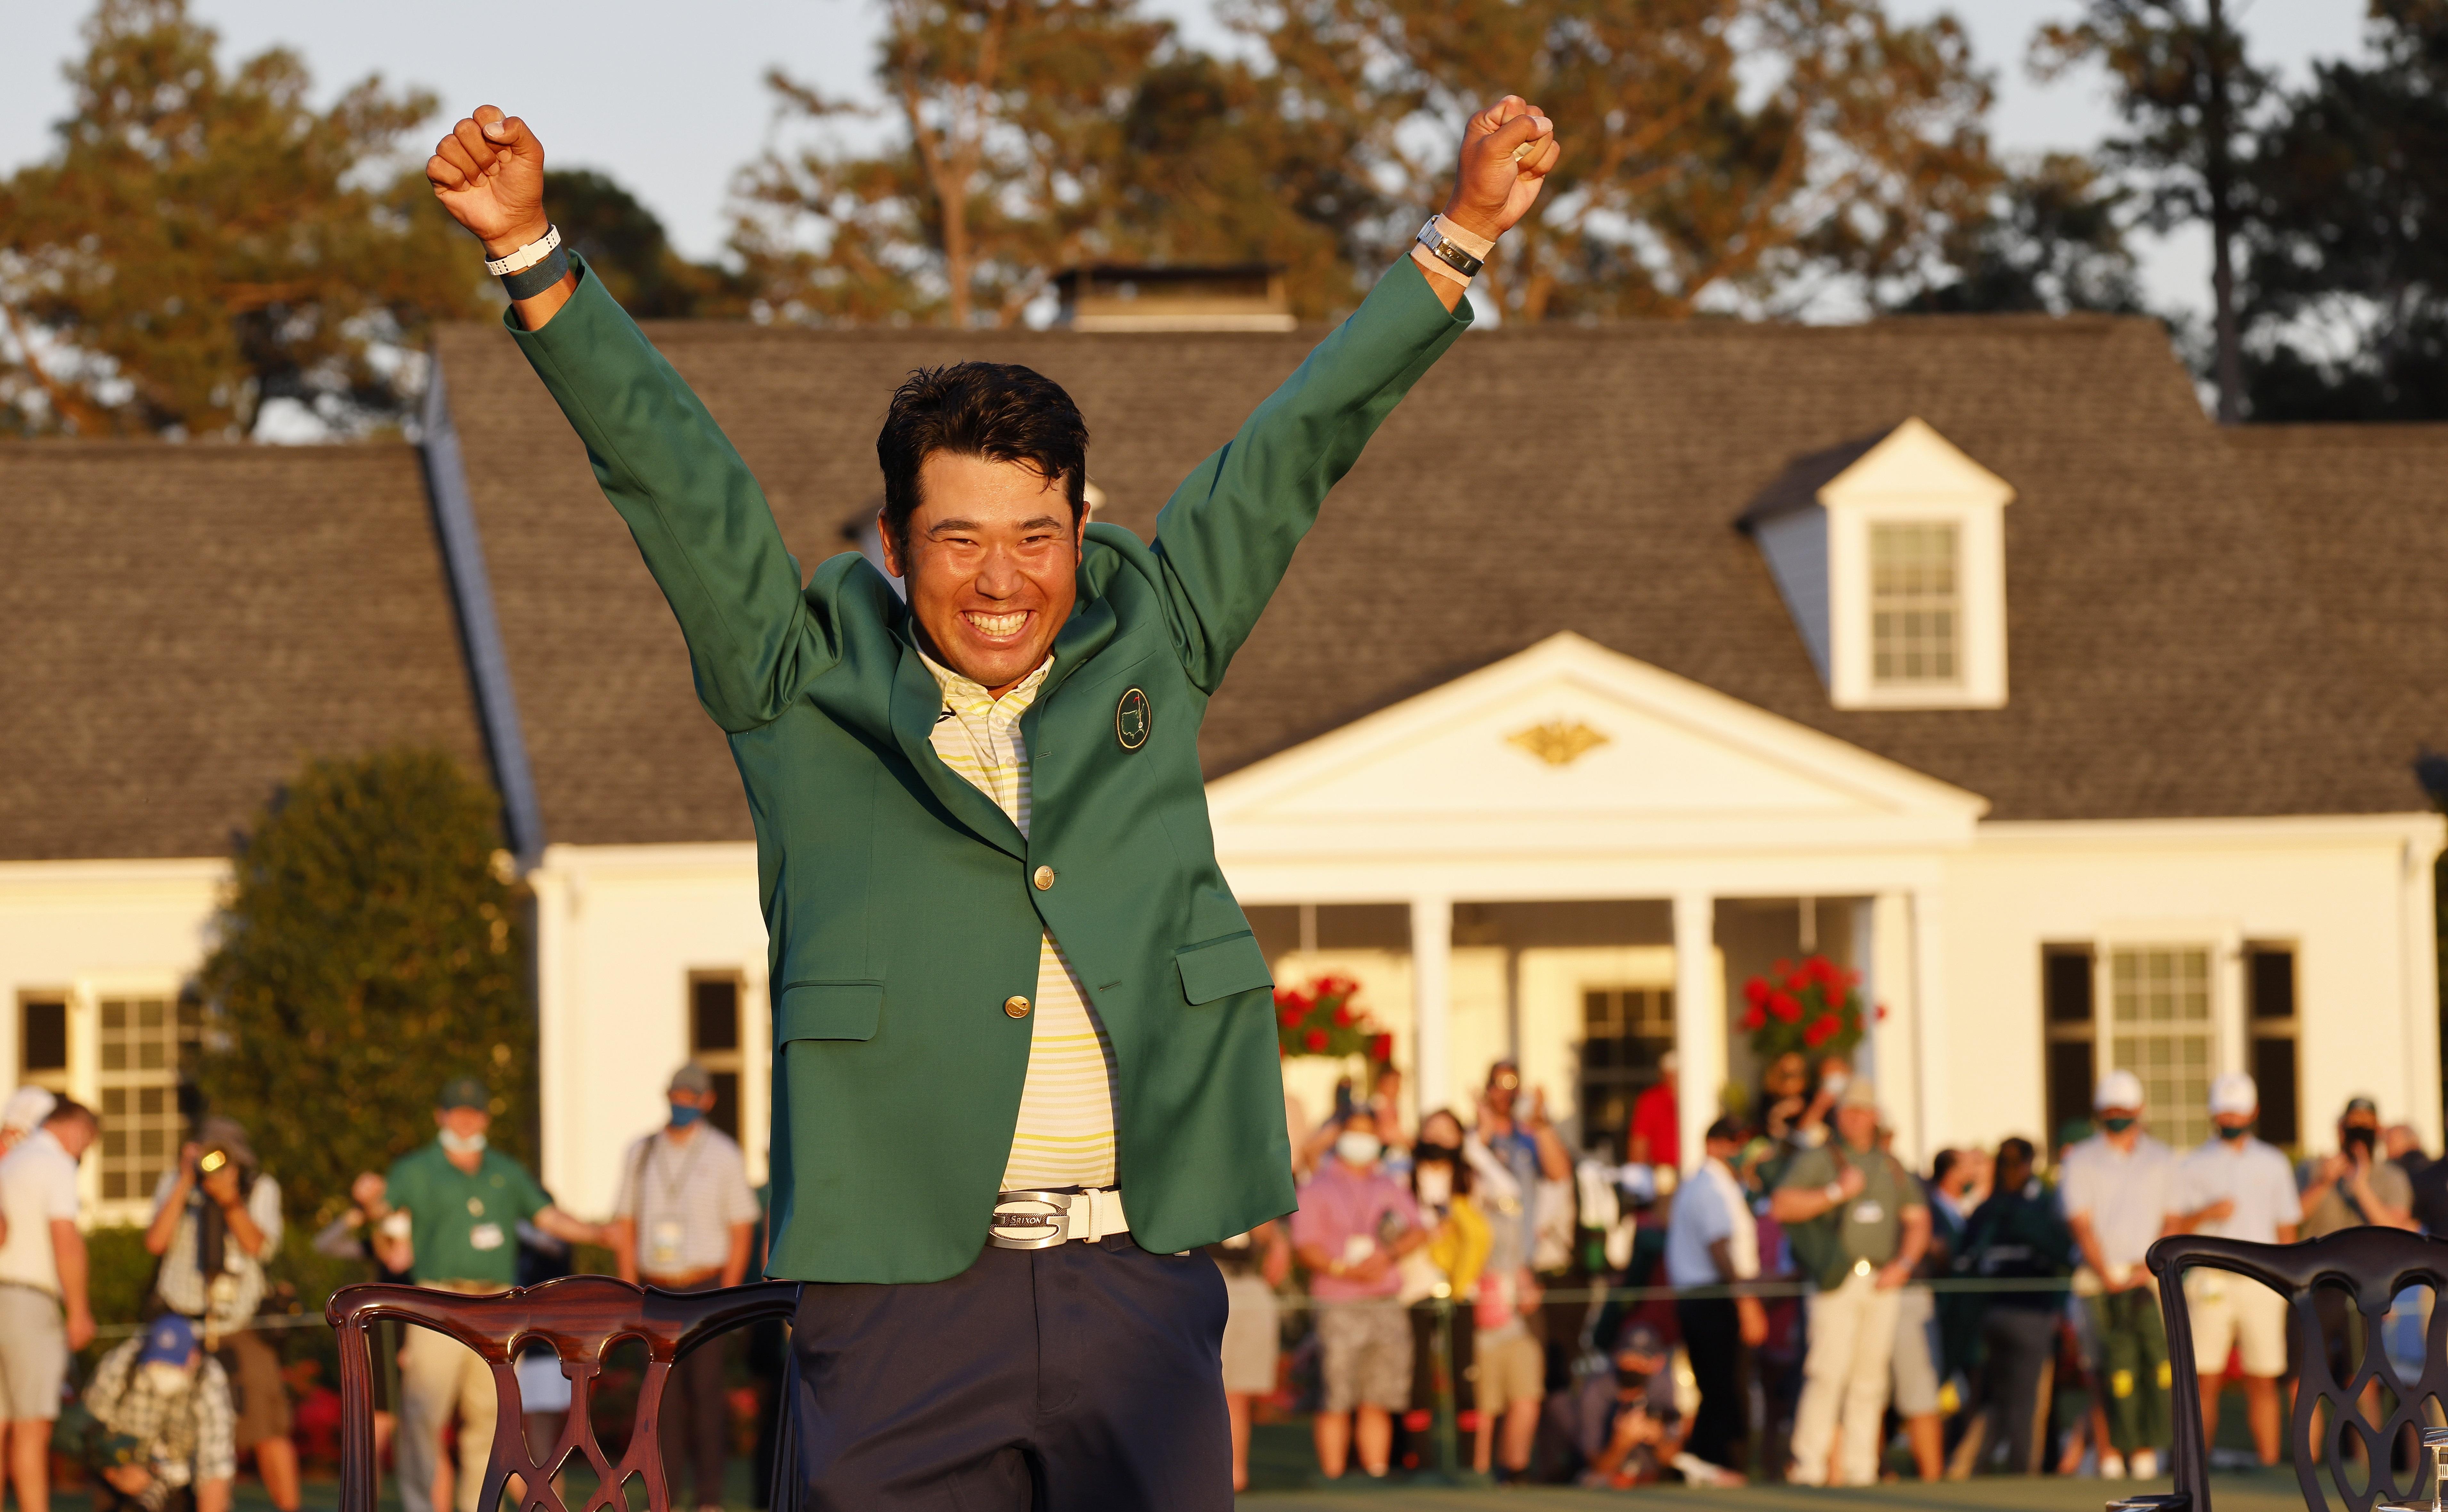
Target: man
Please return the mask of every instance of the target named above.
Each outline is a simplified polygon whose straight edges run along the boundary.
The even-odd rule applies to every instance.
[[[2387,1159],[2400,1169],[2411,1182],[2418,1181],[2435,1160],[2421,1146],[2419,1133],[2411,1124],[2400,1123],[2388,1126],[2382,1133],[2382,1146]]]
[[[774,1275],[810,1281],[797,1323],[801,1471],[817,1502],[882,1509],[917,1504],[1224,1507],[1231,1464],[1217,1360],[1221,1279],[1199,1249],[1293,1208],[1268,966],[1212,854],[1196,725],[1329,490],[1388,411],[1468,324],[1456,309],[1478,260],[1530,207],[1559,153],[1546,118],[1513,97],[1468,121],[1455,192],[1424,243],[1179,491],[1159,517],[1155,544],[1083,518],[1086,427],[1065,393],[1027,369],[973,362],[914,374],[892,398],[880,437],[883,554],[908,600],[855,553],[832,557],[805,585],[755,481],[710,416],[583,268],[550,246],[542,148],[525,124],[488,105],[454,125],[426,167],[444,208],[487,244],[512,304],[506,322],[581,437],[681,625],[702,705],[729,736],[758,838],[776,1021]],[[1511,446],[1525,422],[1516,407],[1484,444]]]
[[[1657,1482],[1668,1464],[1682,1461],[1680,1426],[1667,1346],[1655,1328],[1645,1322],[1632,1322],[1621,1331],[1613,1353],[1613,1389],[1600,1407],[1584,1421],[1579,1445],[1590,1465],[1581,1478],[1585,1485],[1618,1489]],[[1727,1478],[1710,1477],[1712,1483],[1729,1483]]]
[[[705,1120],[717,1102],[713,1076],[694,1061],[676,1071],[667,1089],[668,1120],[663,1129],[634,1141],[625,1155],[608,1236],[621,1278],[680,1292],[740,1285],[748,1271],[752,1232],[760,1214],[737,1143]],[[718,1338],[679,1361],[668,1382],[659,1428],[666,1472],[675,1484],[683,1463],[693,1468],[698,1512],[720,1508],[729,1426],[722,1341]]]
[[[1668,1285],[1677,1288],[1708,1288],[1723,1292],[1758,1278],[1759,1250],[1756,1223],[1744,1189],[1731,1163],[1743,1147],[1744,1132],[1731,1118],[1719,1118],[1705,1134],[1703,1159],[1677,1188],[1667,1231],[1665,1260]],[[1729,1470],[1748,1469],[1749,1351],[1766,1339],[1768,1318],[1759,1300],[1751,1295],[1677,1296],[1674,1312],[1700,1395],[1686,1447],[1700,1460]]]
[[[1945,1149],[1933,1158],[1929,1195],[1933,1213],[1934,1232],[1941,1240],[1960,1235],[1969,1216],[1989,1196],[1994,1168],[1990,1155],[1977,1149]]]
[[[83,1400],[103,1431],[89,1441],[87,1450],[111,1495],[101,1505],[160,1512],[182,1488],[193,1491],[195,1512],[228,1512],[236,1468],[234,1413],[227,1380],[220,1363],[206,1354],[189,1319],[173,1312],[158,1318],[142,1336],[125,1341],[104,1357]]]
[[[1966,1475],[1987,1446],[2002,1440],[2008,1446],[2008,1468],[2013,1474],[2039,1474],[2063,1301],[2061,1292],[2037,1290],[2003,1290],[1989,1295],[1979,1324],[1984,1357],[1978,1378],[1978,1412],[1960,1465]],[[2075,1247],[2054,1193],[2037,1177],[2034,1145],[2026,1139],[2010,1138],[2002,1141],[1996,1156],[1993,1191],[1968,1217],[1960,1246],[1957,1273],[1985,1280],[2034,1281],[2060,1278],[2071,1272]]]
[[[177,1165],[163,1175],[154,1194],[154,1213],[144,1237],[145,1249],[160,1259],[155,1290],[163,1307],[200,1325],[203,1348],[234,1383],[238,1412],[235,1429],[239,1445],[252,1448],[268,1498],[280,1512],[294,1512],[299,1503],[299,1480],[289,1403],[278,1352],[262,1332],[250,1328],[267,1286],[263,1264],[279,1247],[283,1220],[279,1186],[259,1168],[243,1126],[227,1118],[206,1118],[196,1140],[182,1146]]]
[[[98,1135],[98,1120],[90,1110],[69,1099],[58,1099],[40,1125],[0,1160],[0,1410],[7,1418],[8,1477],[14,1484],[20,1512],[48,1512],[48,1455],[70,1353],[91,1342],[96,1328],[88,1307],[86,1250],[78,1224],[77,1164]]]
[[[1546,1391],[1546,1353],[1536,1317],[1540,1296],[1535,1267],[1539,1253],[1539,1197],[1541,1181],[1564,1180],[1572,1175],[1570,1153],[1545,1115],[1543,1090],[1532,1093],[1527,1119],[1518,1118],[1521,1082],[1516,1063],[1501,1060],[1490,1067],[1471,1140],[1495,1166],[1499,1177],[1481,1186],[1492,1241],[1473,1310],[1473,1406],[1478,1421],[1474,1448],[1474,1469],[1501,1478],[1515,1477],[1528,1468]]]
[[[1785,1228],[1797,1263],[1818,1288],[1807,1299],[1808,1343],[1792,1436],[1790,1480],[1804,1485],[1826,1484],[1841,1422],[1842,1443],[1835,1472],[1844,1484],[1867,1485],[1878,1480],[1882,1425],[1898,1327],[1900,1290],[1911,1276],[1930,1242],[1929,1215],[1918,1184],[1897,1160],[1877,1147],[1880,1116],[1874,1087],[1866,1079],[1849,1076],[1835,1107],[1834,1139],[1794,1156],[1771,1199],[1771,1213]]]
[[[367,1216],[385,1227],[387,1264],[404,1261],[416,1285],[469,1293],[491,1293],[510,1289],[517,1277],[516,1224],[525,1219],[545,1234],[575,1243],[603,1243],[604,1231],[561,1212],[523,1166],[487,1146],[492,1097],[482,1081],[461,1076],[444,1085],[434,1113],[437,1139],[393,1162]],[[408,1329],[401,1370],[402,1408],[394,1447],[401,1502],[408,1512],[430,1512],[441,1437],[455,1406],[460,1418],[456,1512],[476,1512],[496,1421],[496,1393],[491,1375],[480,1356],[437,1330]]]
[[[2303,1214],[2291,1169],[2282,1152],[2251,1136],[2257,1117],[2257,1086],[2248,1075],[2231,1071],[2216,1078],[2209,1094],[2213,1138],[2180,1160],[2177,1170],[2177,1213],[2168,1225],[2171,1233],[2199,1233],[2263,1244],[2293,1243]],[[2260,1283],[2224,1271],[2195,1267],[2184,1278],[2192,1332],[2206,1442],[2215,1442],[2219,1399],[2230,1352],[2240,1352],[2247,1415],[2260,1463],[2276,1465],[2281,1446],[2281,1408],[2278,1383],[2287,1365],[2286,1309],[2285,1296]]]
[[[2380,1118],[2375,1101],[2367,1096],[2356,1096],[2349,1101],[2338,1122],[2338,1154],[2305,1162],[2300,1174],[2304,1236],[2318,1237],[2351,1227],[2367,1225],[2410,1230],[2415,1228],[2413,1187],[2402,1168],[2379,1156]]]
[[[1930,1240],[1910,1280],[1898,1293],[1897,1332],[1891,1362],[1891,1406],[1901,1424],[1918,1473],[1923,1481],[1938,1481],[1944,1473],[1942,1389],[1950,1367],[1938,1296],[1927,1281],[1944,1273],[1961,1235],[1962,1211],[1940,1186],[1947,1176],[1960,1181],[1980,1162],[1978,1156],[1967,1161],[1959,1152],[1943,1151],[1928,1183],[1914,1176],[1930,1216]],[[1893,1130],[1882,1127],[1880,1148],[1890,1149]]]
[[[1646,1166],[1664,1165],[1675,1171],[1681,1171],[1677,1091],[1678,1057],[1670,1049],[1659,1058],[1659,1080],[1635,1098],[1630,1120],[1626,1157],[1628,1163]]]
[[[2163,1326],[2145,1256],[2177,1210],[2175,1159],[2171,1151],[2142,1129],[2145,1092],[2138,1076],[2119,1068],[2098,1081],[2094,1096],[2099,1132],[2065,1151],[2060,1182],[2062,1205],[2084,1264],[2075,1276],[2075,1294],[2084,1300],[2099,1352],[2098,1374],[2106,1388],[2110,1442],[2098,1454],[2102,1479],[2155,1479],[2158,1447],[2171,1438],[2168,1395],[2171,1381]]]
[[[1413,1342],[1408,1313],[1400,1303],[1400,1259],[1427,1242],[1412,1193],[1382,1168],[1374,1117],[1366,1106],[1355,1106],[1347,1118],[1331,1157],[1301,1191],[1291,1229],[1295,1253],[1309,1271],[1322,1356],[1324,1401],[1312,1427],[1320,1471],[1329,1481],[1343,1476],[1355,1443],[1363,1469],[1373,1480],[1388,1473],[1392,1414],[1408,1409],[1412,1389]]]

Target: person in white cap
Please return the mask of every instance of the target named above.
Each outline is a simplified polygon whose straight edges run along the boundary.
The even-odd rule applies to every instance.
[[[2294,1242],[2303,1212],[2285,1155],[2251,1135],[2257,1113],[2257,1087],[2249,1075],[2229,1071],[2214,1080],[2208,1099],[2214,1136],[2178,1162],[2176,1232],[2197,1233],[2264,1244]],[[2259,1459],[2265,1466],[2278,1464],[2282,1429],[2278,1379],[2286,1368],[2285,1298],[2268,1287],[2228,1272],[2194,1267],[2185,1277],[2206,1436],[2215,1438],[2220,1395],[2231,1349],[2240,1351],[2247,1415]]]
[[[2060,1190],[2066,1215],[2083,1260],[2074,1287],[2089,1311],[2098,1349],[2096,1372],[2105,1393],[2111,1441],[2098,1457],[2102,1479],[2156,1479],[2159,1446],[2172,1436],[2168,1394],[2171,1380],[2164,1330],[2145,1259],[2150,1245],[2165,1233],[2175,1209],[2176,1160],[2167,1146],[2142,1131],[2145,1088],[2133,1073],[2119,1068],[2100,1080],[2094,1098],[2100,1132],[2069,1149],[2063,1160]]]

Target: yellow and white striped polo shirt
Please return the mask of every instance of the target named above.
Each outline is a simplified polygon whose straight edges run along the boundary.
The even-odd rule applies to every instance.
[[[1113,1057],[1109,1043],[1075,974],[1050,933],[1042,933],[1028,1067],[1003,1190],[1113,1186],[1117,1177]],[[978,683],[926,657],[946,699],[931,734],[932,748],[948,768],[993,799],[1026,838],[1030,828],[1030,767],[1019,726],[1052,666],[1051,657],[998,701]]]

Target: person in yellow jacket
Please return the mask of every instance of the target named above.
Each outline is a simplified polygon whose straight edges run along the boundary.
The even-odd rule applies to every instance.
[[[1425,1119],[1413,1153],[1412,1184],[1423,1220],[1430,1229],[1429,1242],[1421,1253],[1433,1276],[1421,1276],[1432,1284],[1419,1287],[1421,1296],[1433,1294],[1433,1280],[1444,1281],[1448,1296],[1470,1297],[1493,1247],[1492,1226],[1470,1198],[1471,1171],[1462,1153],[1463,1129],[1454,1115],[1441,1109]]]

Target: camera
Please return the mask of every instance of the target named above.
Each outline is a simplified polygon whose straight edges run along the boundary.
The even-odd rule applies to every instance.
[[[230,1157],[227,1151],[218,1148],[212,1148],[203,1152],[198,1159],[197,1168],[200,1177],[209,1177],[230,1163]]]

